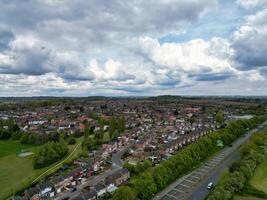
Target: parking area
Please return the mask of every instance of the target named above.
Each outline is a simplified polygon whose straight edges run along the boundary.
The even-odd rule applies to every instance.
[[[184,200],[192,190],[196,184],[197,184],[203,179],[221,162],[225,159],[227,154],[223,151],[222,152],[218,154],[218,155],[207,162],[202,166],[194,171],[182,181],[174,185],[173,185],[172,189],[168,191],[165,195],[157,199],[164,200]]]

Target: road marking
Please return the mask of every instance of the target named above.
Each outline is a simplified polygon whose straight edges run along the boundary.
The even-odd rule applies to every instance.
[[[162,200],[166,200],[167,197],[168,199],[169,200],[171,198],[176,200],[177,199],[169,196],[168,195],[167,193],[166,195],[165,195],[159,199]]]
[[[210,169],[212,168],[206,165],[204,165],[203,168]]]
[[[206,163],[205,165],[210,167],[213,168],[215,166],[214,163]]]
[[[168,193],[166,195],[171,197],[175,199],[178,199],[176,197]]]
[[[190,177],[196,178],[200,180],[202,178],[192,175]]]
[[[198,170],[202,172],[205,174],[208,172],[209,172],[209,170],[201,168]]]
[[[190,182],[194,184],[198,182],[196,181],[197,182],[190,180],[186,179],[186,181]]]
[[[181,193],[184,193],[185,191],[180,190],[176,188],[173,188],[173,190],[175,190]]]
[[[190,188],[190,186],[185,185],[181,183],[179,185],[183,186],[187,188]]]
[[[217,165],[218,163],[218,161],[212,160],[213,161],[208,161],[211,163]]]
[[[197,174],[201,176],[205,175],[205,173],[198,171],[197,171],[193,174]]]

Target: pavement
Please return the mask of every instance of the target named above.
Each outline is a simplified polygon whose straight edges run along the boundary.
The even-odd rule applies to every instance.
[[[210,192],[207,188],[208,183],[212,182],[216,185],[219,180],[221,175],[227,170],[231,163],[239,158],[238,155],[237,150],[240,146],[242,144],[249,140],[252,134],[263,128],[263,127],[267,125],[267,121],[255,129],[248,132],[233,143],[231,147],[226,147],[217,154],[210,159],[201,166],[192,172],[180,178],[154,197],[153,200],[204,200]]]

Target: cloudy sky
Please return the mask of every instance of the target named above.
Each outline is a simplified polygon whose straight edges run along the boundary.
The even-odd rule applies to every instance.
[[[120,0],[0,0],[0,96],[38,96],[42,95],[65,96],[88,96],[95,95],[118,96],[141,96],[170,94],[177,95],[267,95],[267,0],[134,0],[130,1]]]

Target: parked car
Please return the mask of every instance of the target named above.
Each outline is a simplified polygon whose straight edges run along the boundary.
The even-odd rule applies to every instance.
[[[207,185],[207,189],[210,190],[214,187],[214,186],[213,182],[211,182]]]

